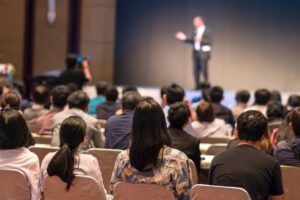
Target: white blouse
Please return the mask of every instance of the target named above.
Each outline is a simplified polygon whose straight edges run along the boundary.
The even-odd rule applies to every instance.
[[[34,200],[40,200],[41,196],[41,192],[39,188],[40,171],[39,160],[36,154],[30,152],[27,148],[23,147],[23,148],[7,150],[0,150],[0,169],[19,169],[25,173],[31,186],[31,199]]]

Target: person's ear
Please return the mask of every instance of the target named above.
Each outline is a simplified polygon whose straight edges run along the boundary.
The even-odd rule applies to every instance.
[[[167,96],[168,95],[164,94],[162,99],[163,101],[163,105],[167,105]]]

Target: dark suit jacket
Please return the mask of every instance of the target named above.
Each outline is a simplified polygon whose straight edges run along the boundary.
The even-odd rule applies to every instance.
[[[199,148],[200,141],[190,135],[184,131],[182,130],[170,127],[168,129],[169,134],[171,138],[171,147],[179,150],[186,154],[191,160],[193,160],[197,168],[198,173],[199,172],[201,167],[200,163],[201,157],[200,159],[201,154]]]

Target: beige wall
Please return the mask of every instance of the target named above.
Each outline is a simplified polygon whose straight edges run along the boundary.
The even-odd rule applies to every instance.
[[[115,12],[115,0],[82,0],[81,21],[80,46],[82,55],[91,55],[91,69],[94,83],[100,80],[105,80],[111,82],[113,81],[113,70],[114,52]]]
[[[15,66],[16,70],[16,79],[22,79],[23,67],[23,57],[24,35],[25,13],[25,0],[0,0],[0,54],[3,56],[0,59],[0,63],[5,62],[10,62]]]
[[[36,0],[35,10],[34,29],[34,37],[33,72],[33,76],[38,75],[46,71],[57,69],[64,69],[65,63],[64,62],[67,50],[68,27],[69,7],[69,0],[56,0],[56,8],[57,14],[55,23],[51,27],[48,23],[47,18],[47,0]]]

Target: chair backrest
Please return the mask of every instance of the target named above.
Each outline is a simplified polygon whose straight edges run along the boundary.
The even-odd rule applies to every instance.
[[[227,145],[223,144],[213,144],[207,149],[206,154],[209,155],[216,155],[223,152],[227,150]]]
[[[194,162],[192,162],[194,161],[190,159],[188,160],[191,168],[191,172],[189,173],[191,173],[192,181],[192,185],[194,185],[198,183],[198,174],[196,166]]]
[[[40,165],[42,162],[42,161],[47,154],[51,152],[57,151],[60,149],[57,147],[48,147],[36,146],[32,146],[28,148],[30,149],[29,150],[37,155],[39,159]]]
[[[251,200],[251,199],[247,191],[242,188],[235,187],[215,186],[211,185],[197,184],[192,187],[190,194],[190,199],[193,200]]]
[[[27,179],[25,173],[20,170],[16,169],[0,169],[0,199],[4,199],[11,200],[9,199],[18,200],[30,200],[31,198],[30,184]]]
[[[120,182],[115,185],[113,193],[114,193],[114,200],[154,200],[152,199],[159,200],[175,200],[173,193],[165,187],[160,185],[150,184],[136,184],[124,182]]]
[[[69,190],[70,191],[65,191],[66,183],[64,182],[57,176],[46,177],[45,179],[44,192],[44,199],[47,200],[83,200],[81,199],[88,200],[92,200],[96,199],[101,200],[105,200],[105,196],[104,191],[102,191],[94,178],[86,176],[76,175]]]
[[[35,140],[36,144],[51,144],[52,136],[50,135],[40,135],[36,133],[32,133],[32,135]]]
[[[300,168],[298,167],[285,166],[281,166],[282,178],[283,185],[284,189],[284,198],[288,200],[299,200],[300,198],[299,182],[300,178]]]
[[[106,149],[96,148],[92,148],[87,151],[87,152],[97,158],[102,173],[103,181],[105,187],[107,191],[109,191],[110,183],[110,181],[116,159],[121,150]]]
[[[222,143],[227,143],[229,139],[227,138],[213,138],[205,137],[207,138],[203,138],[199,139],[201,140],[201,143],[207,143],[211,144]]]

